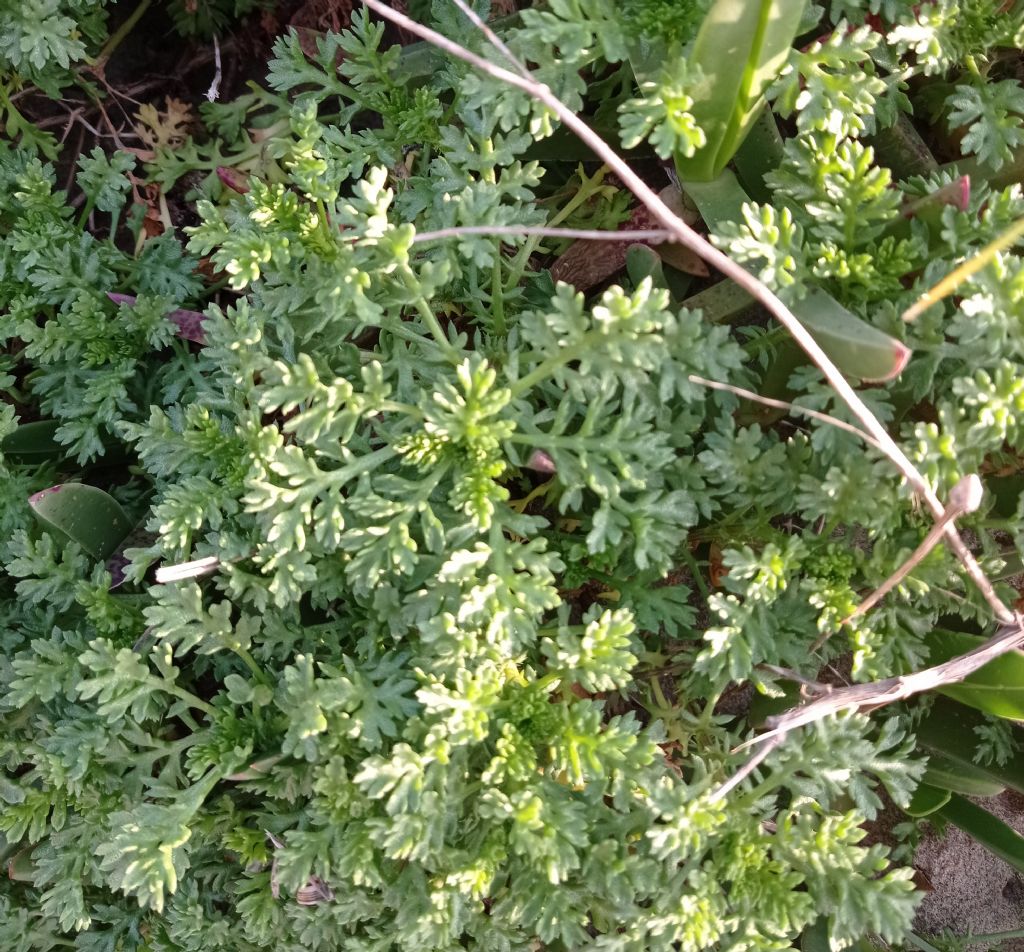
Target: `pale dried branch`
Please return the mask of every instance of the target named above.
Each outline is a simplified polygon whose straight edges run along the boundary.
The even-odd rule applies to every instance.
[[[850,433],[882,452],[882,448],[875,439],[863,430],[847,422],[830,415],[792,403],[762,396],[752,391],[737,386],[711,380],[695,375],[689,375],[688,379],[693,383],[713,389],[731,393],[746,399],[771,407],[801,414]]]
[[[413,239],[413,244],[472,235],[524,237],[532,236],[618,242],[652,242],[659,243],[675,241],[675,235],[663,229],[631,230],[616,231],[610,230],[593,230],[555,227],[507,226],[459,226],[427,232],[417,233]]]
[[[903,320],[909,322],[914,320],[929,308],[954,292],[962,282],[984,269],[997,254],[1010,248],[1024,237],[1024,219],[1021,219],[999,236],[947,275],[931,288],[924,292],[919,298],[903,315]]]
[[[819,697],[780,715],[769,717],[766,721],[769,730],[740,746],[747,747],[769,742],[774,738],[833,714],[848,710],[869,710],[907,699],[917,694],[961,681],[1007,652],[1024,646],[1024,619],[1018,614],[1012,624],[1001,626],[997,634],[965,654],[914,673],[831,690]]]
[[[161,567],[156,570],[155,578],[156,584],[164,584],[208,575],[247,559],[252,558],[256,551],[252,551],[247,554],[228,558],[224,558],[214,555],[176,564]]]
[[[949,684],[958,683],[1009,651],[1024,647],[1024,617],[1018,614],[1013,624],[1002,626],[995,635],[967,653],[939,664],[908,675],[840,688],[829,685],[806,685],[819,692],[817,697],[784,713],[765,719],[769,730],[739,745],[734,752],[753,747],[759,748],[742,767],[711,794],[711,799],[720,799],[733,790],[761,764],[794,730],[830,716],[847,710],[870,711]]]
[[[655,219],[681,243],[744,289],[783,325],[821,371],[829,383],[927,506],[936,520],[944,518],[945,507],[928,483],[812,336],[781,300],[756,277],[734,261],[681,220],[612,147],[560,100],[549,87],[534,80],[528,72],[524,75],[500,67],[435,31],[390,8],[379,0],[362,1],[381,16],[489,75],[525,92],[552,112],[616,173],[619,179],[649,210]],[[1012,611],[1001,601],[957,531],[954,522],[946,522],[943,532],[965,570],[1001,622],[1008,623],[1014,618]]]
[[[495,47],[516,70],[522,76],[532,81],[529,71],[524,63],[517,58],[508,47],[477,13],[463,0],[453,0],[463,13],[483,34],[491,45]]]
[[[869,596],[857,606],[845,622],[849,621],[868,611],[890,591],[903,581],[940,541],[946,525],[958,517],[976,511],[982,502],[983,490],[980,478],[973,473],[962,478],[951,491],[944,518],[936,523],[910,557]]]
[[[710,801],[723,799],[754,771],[785,739],[785,732],[772,737],[753,755],[732,776],[713,791],[710,795]]]
[[[219,92],[222,79],[222,71],[221,50],[218,38],[216,34],[213,36],[214,50],[214,60],[215,68],[212,82],[206,93],[206,97],[209,102],[215,102],[219,97]]]
[[[799,684],[806,690],[816,695],[824,693],[832,689],[830,685],[823,684],[805,677],[793,669],[767,663],[759,663],[756,668],[785,679]]]
[[[983,497],[983,488],[979,476],[971,474],[961,479],[951,491],[944,518],[935,524],[916,549],[883,583],[857,606],[842,623],[847,624],[873,607],[887,594],[904,580],[941,540],[946,524],[959,517],[978,510]],[[826,630],[812,645],[810,650],[813,654],[828,640],[832,633]]]
[[[190,578],[198,577],[215,572],[220,568],[221,560],[215,555],[169,566],[162,566],[156,570],[155,578],[156,584],[165,584]]]

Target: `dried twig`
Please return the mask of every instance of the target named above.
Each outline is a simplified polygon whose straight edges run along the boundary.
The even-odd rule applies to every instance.
[[[832,690],[832,685],[823,684],[805,677],[793,669],[767,663],[759,663],[756,668],[797,683],[816,696]]]
[[[977,475],[971,474],[961,479],[951,491],[944,518],[935,524],[910,557],[869,596],[857,606],[845,622],[849,621],[868,611],[912,571],[940,541],[946,524],[963,515],[976,511],[981,504],[983,493],[981,481]]]
[[[106,126],[110,133],[110,138],[112,138],[117,148],[122,151],[128,151],[123,141],[121,140],[118,129],[113,124],[98,94],[93,97],[93,103],[103,119]],[[98,78],[102,79],[102,74],[98,74]],[[121,103],[118,103],[119,108]]]
[[[738,751],[757,746],[757,751],[737,772],[712,792],[711,800],[723,798],[752,773],[785,739],[794,730],[843,711],[852,710],[869,711],[942,686],[959,682],[1009,651],[1024,647],[1024,617],[1017,615],[1013,624],[1000,627],[996,635],[961,656],[911,674],[840,688],[829,685],[816,685],[820,695],[806,703],[781,714],[767,718],[765,723],[770,729],[734,748]]]
[[[783,732],[770,737],[745,763],[742,767],[735,772],[729,779],[717,787],[710,795],[711,801],[723,799],[754,771],[784,740],[787,732]],[[759,735],[758,740],[767,735]]]
[[[63,131],[59,139],[60,145],[64,144],[71,130],[76,124],[77,119],[80,117],[82,111],[80,108],[69,112]],[[61,117],[54,117],[59,120]]]
[[[460,226],[415,234],[412,244],[472,235],[493,236],[531,236],[624,242],[653,242],[658,243],[675,241],[675,235],[663,229],[631,230],[616,231],[610,230],[595,230],[551,227],[511,226]]]
[[[765,722],[770,729],[736,747],[737,751],[757,746],[757,750],[737,771],[710,794],[711,800],[722,799],[756,770],[774,750],[778,748],[792,731],[846,710],[872,710],[948,684],[957,683],[1010,650],[1024,646],[1024,621],[1019,618],[1014,624],[1002,627],[996,635],[968,653],[915,673],[842,688],[820,685],[821,692],[818,697],[783,714],[770,717]]]
[[[164,584],[213,573],[219,569],[222,563],[218,556],[210,556],[186,562],[158,568],[155,575],[156,584]]]
[[[520,75],[532,82],[532,78],[527,68],[512,52],[508,47],[477,13],[463,0],[453,0],[463,13],[483,34],[491,45],[496,48],[517,71]]]
[[[996,635],[965,654],[914,673],[842,688],[835,688],[819,697],[782,714],[767,718],[766,725],[771,729],[742,745],[738,749],[766,743],[797,728],[842,711],[855,709],[868,710],[887,705],[942,686],[959,682],[1005,653],[1024,646],[1024,618],[1018,615],[1013,623],[1001,627]]]
[[[69,157],[67,177],[65,185],[65,193],[70,194],[74,185],[78,170],[77,162],[85,143],[85,128],[78,122],[79,132],[72,151],[65,151],[65,158]],[[84,204],[85,198],[84,193],[80,192],[71,202],[72,207],[77,209],[79,200]],[[63,147],[65,141],[62,136],[61,143]],[[77,123],[72,123],[69,129]]]
[[[206,93],[206,97],[209,102],[213,102],[217,100],[219,96],[219,91],[222,80],[222,73],[221,50],[218,37],[215,34],[213,38],[215,71],[211,84]]]
[[[882,452],[882,448],[875,439],[863,430],[838,418],[800,405],[765,397],[752,391],[732,385],[710,380],[696,375],[689,375],[688,379],[692,382],[709,388],[731,393],[746,399],[779,409],[802,414],[850,433]]]
[[[929,308],[954,292],[961,283],[985,268],[997,254],[1010,248],[1024,236],[1024,219],[1021,219],[999,236],[951,272],[934,286],[922,294],[914,304],[903,313],[903,320],[908,322],[912,321]]]

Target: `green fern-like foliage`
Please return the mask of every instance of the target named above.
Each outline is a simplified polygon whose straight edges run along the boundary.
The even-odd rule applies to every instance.
[[[241,154],[240,190],[206,191],[184,248],[169,233],[128,252],[118,236],[137,163],[128,154],[93,152],[79,159],[76,209],[47,163],[21,149],[0,151],[0,385],[12,404],[0,412],[0,803],[0,946],[27,952],[68,947],[90,952],[598,949],[614,952],[785,949],[823,917],[836,952],[870,936],[901,942],[918,904],[910,873],[866,834],[885,804],[907,805],[923,772],[911,712],[839,713],[791,734],[725,797],[715,793],[740,765],[750,724],[726,703],[736,685],[779,696],[779,672],[807,679],[841,659],[856,680],[904,673],[923,663],[939,617],[985,622],[986,610],[939,548],[873,613],[845,624],[861,595],[889,575],[927,531],[890,468],[843,429],[752,420],[734,396],[705,388],[695,378],[766,387],[782,349],[777,331],[718,323],[651,278],[617,278],[586,293],[551,277],[554,242],[528,233],[428,235],[462,226],[617,225],[628,212],[606,174],[543,159],[553,117],[515,92],[454,62],[384,47],[384,28],[362,13],[310,57],[293,34],[277,41],[266,93],[207,113],[213,132],[233,142],[191,143],[151,174],[171,180],[183,166]],[[950,184],[947,172],[900,183],[864,141],[881,98],[902,106],[902,82],[1003,42],[971,31],[1009,29],[998,10],[837,1],[830,16],[857,24],[796,52],[770,95],[797,126],[759,201],[716,230],[715,241],[784,296],[825,289],[854,312],[918,347],[903,379],[861,391],[939,490],[1024,444],[1024,398],[1014,363],[1024,350],[1019,259],[1006,252],[920,323],[904,328],[898,309],[1024,212],[1021,190],[977,184],[967,201],[909,222],[905,206]],[[506,40],[572,106],[588,105],[588,78],[626,86],[614,101],[628,143],[660,151],[700,146],[685,105],[699,76],[672,64],[633,85],[627,63],[654,16],[679,9],[675,50],[693,39],[699,5],[636,3],[624,13],[598,0],[558,0],[524,12]],[[137,525],[109,563],[33,521],[29,496],[70,479],[104,485]],[[791,363],[783,381],[803,407],[847,419],[815,369]],[[879,20],[919,57],[897,73],[868,25]],[[979,760],[1014,757],[1016,738],[985,722]],[[448,4],[434,3],[433,23],[468,43],[480,42]],[[932,14],[948,17],[936,51],[904,28]],[[254,108],[271,113],[258,147],[240,137]],[[201,336],[182,337],[177,319],[202,308]],[[41,416],[53,438],[29,440]],[[219,285],[203,287],[200,259]]]
[[[4,25],[0,35],[0,79],[6,80],[12,73],[27,81],[41,86],[56,97],[58,87],[67,80],[70,68],[86,58],[88,52],[95,49],[104,36],[108,2],[103,0],[5,0],[0,7],[0,17]]]

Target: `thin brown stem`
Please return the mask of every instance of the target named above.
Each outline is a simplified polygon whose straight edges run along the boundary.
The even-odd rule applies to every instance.
[[[705,387],[730,393],[764,405],[804,415],[853,434],[879,451],[884,452],[879,443],[862,429],[835,417],[797,404],[766,397],[740,387],[707,379],[696,375],[689,375],[688,379],[692,382]]]
[[[550,227],[509,226],[460,226],[415,234],[413,244],[472,235],[524,237],[532,236],[620,242],[653,242],[658,243],[674,241],[676,236],[664,229],[633,230],[629,231],[596,230]]]
[[[976,511],[982,501],[983,491],[980,479],[977,475],[972,474],[961,479],[950,493],[950,498],[944,517],[934,525],[924,539],[907,560],[869,596],[857,606],[845,622],[849,621],[868,611],[889,592],[904,580],[941,540],[946,526],[958,517]]]

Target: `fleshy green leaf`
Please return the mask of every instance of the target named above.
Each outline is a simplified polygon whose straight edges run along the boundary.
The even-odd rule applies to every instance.
[[[55,435],[61,424],[56,420],[41,420],[33,422],[21,424],[12,432],[4,436],[0,443],[0,451],[6,459],[16,463],[31,464],[52,460],[64,459],[68,450],[56,440]]]
[[[958,683],[946,685],[938,689],[942,694],[987,713],[1016,720],[1024,720],[1024,651],[1014,650],[1005,653]],[[965,633],[946,630],[936,630],[929,637],[929,662],[934,665],[963,654],[979,646],[984,640]]]
[[[32,511],[46,528],[77,543],[85,551],[97,559],[107,559],[131,531],[132,525],[127,515],[118,503],[108,494],[96,487],[78,483],[69,483],[51,487],[32,496],[29,501]]]
[[[702,77],[700,85],[691,92],[693,103],[690,111],[708,141],[690,158],[676,152],[676,168],[682,180],[709,181],[721,173],[749,130],[761,107],[762,94],[784,66],[804,14],[805,0],[715,0],[705,16],[690,56],[691,65],[699,69]]]
[[[910,804],[904,810],[912,817],[924,817],[935,812],[948,803],[952,795],[950,791],[932,786],[927,783],[920,783],[917,788]]]

